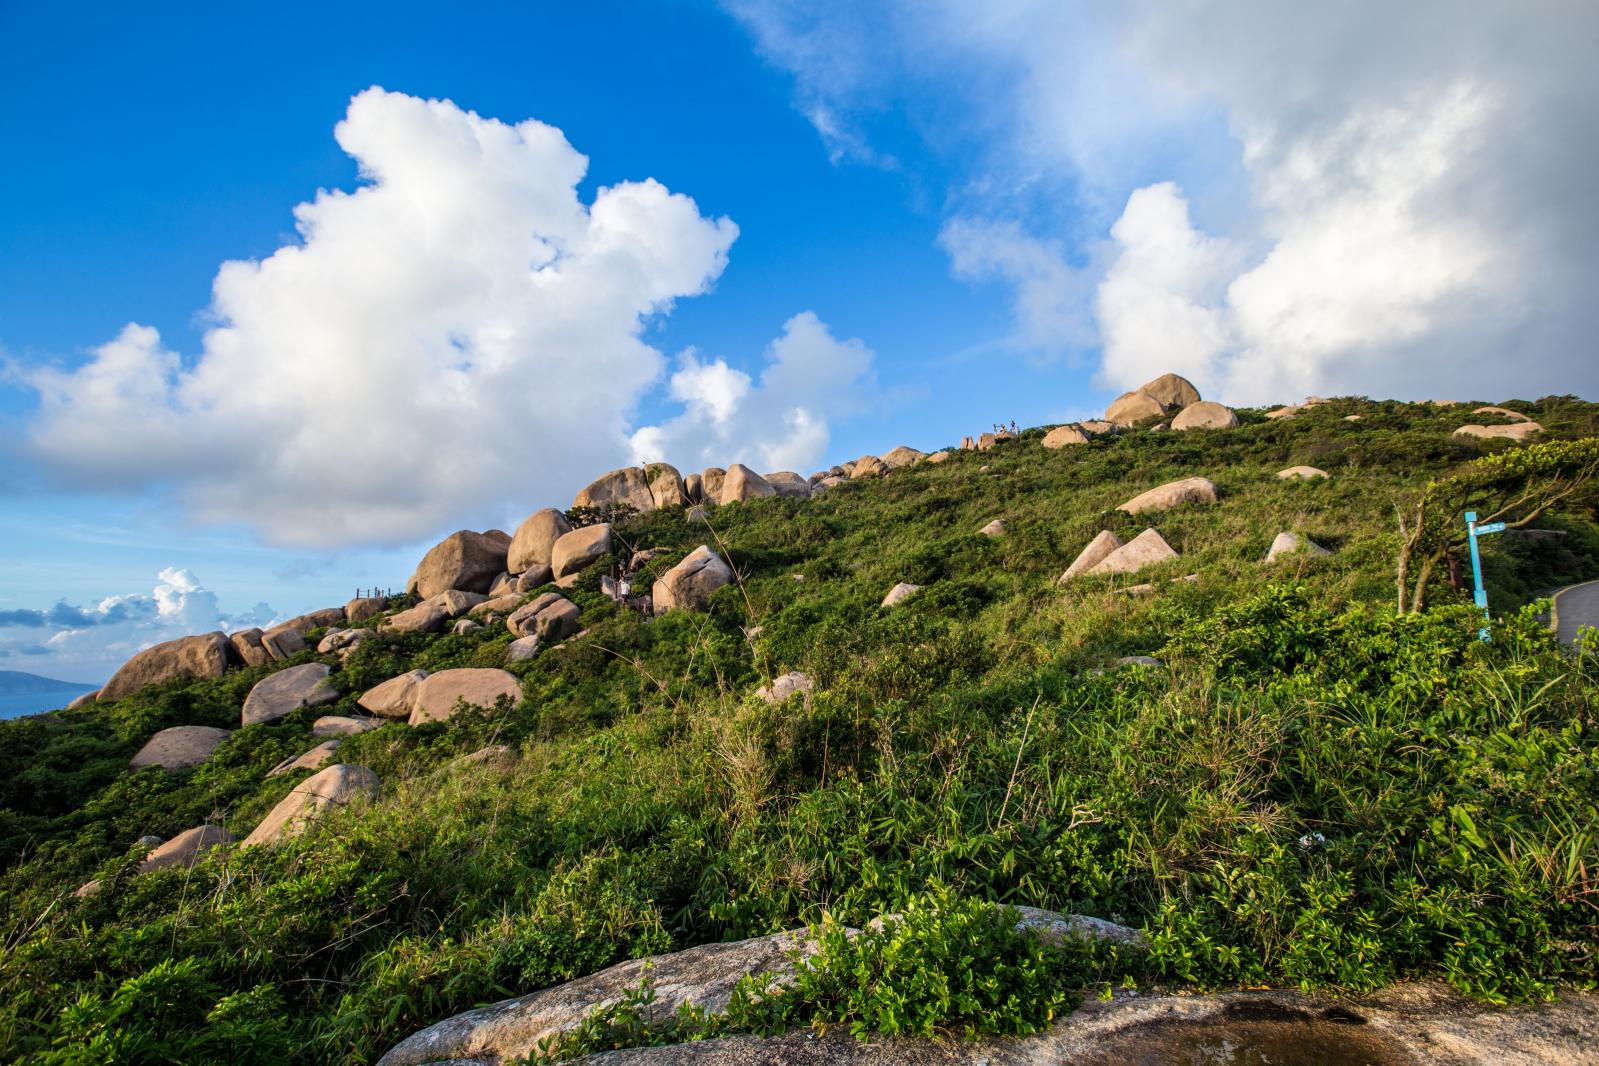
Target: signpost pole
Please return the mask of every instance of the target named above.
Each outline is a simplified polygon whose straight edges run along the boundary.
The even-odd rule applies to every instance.
[[[1483,625],[1479,630],[1479,639],[1485,642],[1490,640],[1489,615],[1486,587],[1483,578],[1478,543],[1478,537],[1501,532],[1507,527],[1503,521],[1478,525],[1476,511],[1468,511],[1463,514],[1466,521],[1474,587],[1474,603],[1483,612]]]

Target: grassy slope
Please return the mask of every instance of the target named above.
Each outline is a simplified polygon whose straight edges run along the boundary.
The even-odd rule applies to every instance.
[[[856,924],[946,884],[966,895],[1100,914],[1147,928],[1156,948],[1133,972],[1162,981],[1264,981],[1360,988],[1416,973],[1441,974],[1481,996],[1523,998],[1595,976],[1593,706],[1595,666],[1567,661],[1530,617],[1507,618],[1493,647],[1479,646],[1464,594],[1439,588],[1428,618],[1392,620],[1392,498],[1481,450],[1449,439],[1459,413],[1343,400],[1280,423],[1249,416],[1236,432],[1136,435],[1051,452],[1025,440],[799,501],[772,499],[712,511],[713,534],[673,513],[644,516],[618,531],[631,546],[672,548],[648,568],[659,573],[703,540],[719,541],[746,579],[718,594],[709,613],[646,621],[611,606],[590,577],[574,593],[590,635],[520,667],[527,705],[414,729],[396,725],[345,741],[339,759],[372,766],[386,782],[382,801],[297,844],[135,879],[133,840],[220,818],[242,836],[303,774],[263,780],[266,768],[311,746],[311,712],[236,732],[207,765],[186,774],[126,773],[126,759],[153,730],[182,722],[235,726],[241,699],[265,668],[142,694],[112,706],[0,724],[0,843],[11,862],[0,885],[6,952],[0,963],[0,1049],[49,1061],[276,1058],[303,1044],[321,1061],[368,1061],[413,1028],[486,1000],[543,987],[633,955],[789,927],[828,911]],[[1492,541],[1487,562],[1496,607],[1510,610],[1556,584],[1599,574],[1599,525],[1581,511],[1550,517],[1564,541]],[[335,676],[347,697],[406,668],[500,664],[509,635],[500,631],[367,643]],[[1103,527],[1129,537],[1152,523],[1184,557],[1154,571],[1155,597],[1116,592],[1149,577],[1053,582],[1079,549]],[[1216,480],[1224,502],[1137,520],[1111,509],[1140,490],[1193,474]],[[1594,435],[1599,407],[1554,399],[1527,408],[1557,436]],[[816,679],[814,699],[771,710],[749,696],[765,678],[792,668]],[[1265,567],[1258,560],[1280,529],[1301,531],[1337,554]],[[489,741],[515,745],[521,758],[510,770],[449,764]],[[1117,655],[1158,653],[1173,669],[1094,672]],[[1330,482],[1278,482],[1271,474],[1299,462],[1328,468]],[[902,609],[876,607],[898,580],[927,586]],[[90,902],[61,898],[92,875],[109,887]],[[974,532],[995,516],[1009,525],[1000,539]]]

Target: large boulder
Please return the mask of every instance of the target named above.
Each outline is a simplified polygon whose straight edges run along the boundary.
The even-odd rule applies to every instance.
[[[612,528],[607,522],[572,530],[560,537],[552,547],[552,569],[554,578],[558,580],[577,574],[610,554],[612,550]]]
[[[291,629],[303,636],[312,630],[338,624],[346,620],[346,611],[344,607],[332,607],[309,612],[272,626],[266,633],[271,634]]]
[[[330,667],[322,663],[308,663],[280,671],[265,678],[254,686],[244,701],[241,718],[244,726],[277,720],[305,707],[312,707],[336,701],[340,692],[329,682]]]
[[[462,529],[452,534],[428,551],[418,566],[415,576],[417,594],[424,600],[452,589],[485,593],[497,575],[507,569],[508,544],[497,537]]]
[[[291,627],[270,630],[262,634],[260,640],[262,648],[267,652],[271,661],[279,662],[284,661],[306,650],[308,645],[300,631]]]
[[[1305,465],[1296,465],[1279,471],[1275,476],[1281,480],[1306,480],[1325,479],[1330,476],[1327,472],[1316,467]]]
[[[351,623],[359,623],[378,616],[387,609],[387,597],[358,597],[348,601],[344,608],[346,620]]]
[[[148,685],[188,679],[207,679],[221,677],[234,656],[234,646],[221,631],[185,637],[152,646],[134,655],[117,671],[100,691],[99,702],[110,702],[139,691]]]
[[[1124,394],[1113,401],[1106,411],[1105,420],[1120,426],[1132,426],[1142,422],[1160,417],[1165,414],[1165,408],[1158,400],[1141,391],[1135,391]]]
[[[409,723],[414,726],[428,722],[449,720],[459,703],[491,709],[496,706],[501,697],[508,697],[513,706],[521,702],[522,692],[519,679],[503,670],[488,668],[455,668],[431,674],[421,682],[415,693]]]
[[[792,471],[778,471],[761,476],[774,489],[779,496],[798,498],[808,498],[813,490],[811,484],[804,476]]]
[[[678,507],[688,504],[683,478],[677,468],[667,463],[652,463],[645,466],[645,476],[655,508]]]
[[[775,496],[777,489],[749,467],[739,463],[733,463],[728,469],[723,483],[719,502],[724,504],[732,502]]]
[[[1171,422],[1170,428],[1175,431],[1182,431],[1192,429],[1217,429],[1232,428],[1238,426],[1238,420],[1233,410],[1221,404],[1210,401],[1200,401],[1186,406]]]
[[[205,726],[189,725],[172,727],[159,731],[148,740],[130,762],[130,767],[135,770],[156,765],[169,771],[191,768],[204,762],[230,734],[228,730]]]
[[[1195,386],[1188,380],[1174,373],[1166,373],[1143,385],[1137,390],[1154,399],[1166,408],[1181,409],[1202,401],[1202,397]]]
[[[397,613],[383,620],[381,628],[398,632],[438,632],[449,617],[443,606],[437,601],[429,600]]]
[[[527,593],[552,582],[554,578],[552,567],[545,565],[535,567],[522,573],[517,579],[514,591],[519,595]]]
[[[263,631],[259,628],[251,628],[233,633],[229,638],[237,655],[246,666],[252,667],[264,665],[273,659],[262,644]]]
[[[890,468],[882,459],[872,455],[864,455],[849,465],[849,475],[851,479],[857,479],[874,476],[881,476],[889,472]]]
[[[1105,530],[1096,535],[1057,580],[1063,582],[1091,570],[1110,555],[1125,544],[1113,531]]]
[[[705,496],[703,490],[703,476],[699,474],[689,474],[684,477],[684,494],[687,501],[690,505],[705,503]]]
[[[517,592],[512,593],[487,600],[471,608],[468,613],[470,618],[481,619],[491,615],[503,617],[515,611],[522,603],[523,593]]]
[[[273,767],[265,776],[272,777],[304,769],[317,770],[333,759],[341,742],[340,738],[335,737],[319,744],[299,756],[290,756]]]
[[[1469,424],[1456,429],[1453,435],[1459,437],[1486,438],[1499,438],[1524,441],[1543,431],[1543,426],[1530,420],[1517,423],[1488,426]]]
[[[1047,448],[1056,449],[1076,444],[1087,444],[1091,438],[1075,424],[1065,424],[1057,427],[1046,433],[1042,441],[1043,446]]]
[[[1264,562],[1271,563],[1284,556],[1300,552],[1315,556],[1327,556],[1331,554],[1327,549],[1296,533],[1284,531],[1275,537],[1264,558]]]
[[[653,611],[656,615],[672,609],[700,610],[704,608],[712,594],[719,588],[733,581],[734,575],[730,566],[706,545],[701,545],[655,581],[652,590]]]
[[[1120,505],[1117,509],[1130,514],[1137,514],[1154,511],[1163,511],[1190,503],[1215,503],[1218,498],[1215,484],[1204,477],[1194,477],[1160,486],[1145,492]]]
[[[938,451],[927,456],[925,461],[930,464],[940,464],[949,461],[953,454],[947,449]]]
[[[654,510],[657,505],[644,469],[640,467],[629,467],[614,470],[603,475],[578,492],[573,501],[574,507],[602,508],[620,505],[630,506],[642,513]]]
[[[701,483],[702,503],[716,503],[720,501],[727,472],[722,468],[708,467],[701,473]]]
[[[369,800],[376,797],[380,788],[378,776],[367,767],[345,764],[337,764],[326,768],[299,783],[242,842],[241,847],[275,843],[299,835],[328,812],[360,800]]]
[[[451,589],[430,598],[423,603],[435,606],[451,619],[461,617],[473,608],[486,602],[489,598],[484,594]]]
[[[207,824],[189,829],[154,848],[139,865],[139,873],[146,873],[160,869],[174,867],[190,868],[211,848],[233,842],[234,835],[221,826]]]
[[[900,582],[895,585],[885,596],[880,605],[883,609],[893,607],[908,599],[921,589],[921,585],[905,582]]]
[[[1153,528],[1145,530],[1131,541],[1116,549],[1085,572],[1092,574],[1115,574],[1136,572],[1148,566],[1153,565],[1178,557],[1178,553]]]
[[[399,719],[409,718],[414,702],[417,689],[428,676],[427,671],[418,669],[391,678],[363,692],[357,699],[358,706],[370,713],[384,718]]]
[[[914,465],[926,457],[924,453],[907,445],[900,445],[884,453],[881,457],[881,461],[891,469],[898,469]]]
[[[560,537],[573,530],[562,511],[552,508],[545,508],[533,513],[518,526],[508,551],[506,570],[513,575],[551,565],[553,546]]]
[[[535,636],[543,639],[546,643],[561,640],[577,632],[579,628],[580,609],[574,603],[555,593],[544,593],[510,614],[506,621],[508,628],[515,637]]]

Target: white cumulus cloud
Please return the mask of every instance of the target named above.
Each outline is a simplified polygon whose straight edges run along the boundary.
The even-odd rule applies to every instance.
[[[228,261],[217,273],[202,350],[190,359],[168,349],[153,328],[132,324],[77,368],[33,372],[41,403],[30,432],[33,451],[58,473],[80,484],[125,488],[169,486],[198,521],[249,524],[277,543],[311,546],[409,541],[456,522],[468,524],[562,500],[576,486],[627,459],[633,408],[665,369],[665,358],[641,338],[649,317],[669,311],[676,299],[706,292],[724,268],[737,226],[703,216],[693,201],[649,179],[601,188],[588,203],[577,192],[588,162],[556,128],[532,120],[509,124],[441,102],[371,88],[355,97],[334,135],[358,164],[364,182],[352,191],[328,190],[294,209],[298,238],[262,261]]]

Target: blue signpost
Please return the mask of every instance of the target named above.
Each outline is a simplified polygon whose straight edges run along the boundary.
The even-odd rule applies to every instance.
[[[1485,642],[1491,640],[1488,625],[1490,618],[1489,614],[1486,589],[1483,578],[1478,545],[1478,537],[1502,532],[1507,527],[1503,521],[1478,525],[1476,511],[1466,511],[1464,515],[1467,526],[1474,587],[1474,604],[1482,610],[1484,622],[1483,627],[1479,629],[1479,639]]]

